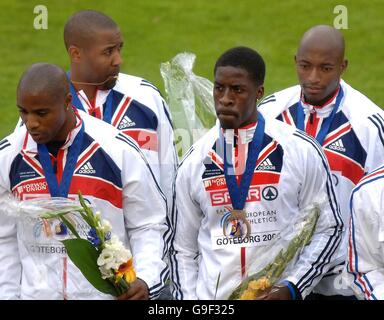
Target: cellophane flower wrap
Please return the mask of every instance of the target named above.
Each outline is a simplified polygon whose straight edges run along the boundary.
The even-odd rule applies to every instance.
[[[161,64],[160,71],[164,81],[164,85],[168,104],[171,112],[175,128],[175,139],[178,152],[180,157],[187,151],[189,147],[210,129],[215,124],[216,116],[213,99],[213,83],[207,79],[196,75],[192,71],[196,57],[193,53],[184,52],[178,54],[171,60]]]
[[[86,203],[80,192],[78,201],[62,198],[48,198],[19,201],[10,197],[0,201],[3,213],[17,218],[19,228],[23,236],[19,239],[24,245],[36,268],[40,269],[42,287],[49,285],[50,280],[44,276],[44,271],[55,272],[52,260],[61,256],[68,256],[75,265],[94,288],[103,293],[118,296],[122,294],[129,289],[131,283],[137,279],[133,265],[133,258],[131,253],[116,236],[112,234],[112,228],[110,222],[101,218],[101,214]],[[55,258],[50,255],[43,255],[50,250],[54,250]],[[66,249],[60,249],[57,243],[61,244]]]
[[[251,274],[243,280],[235,289],[228,298],[230,300],[252,300],[256,298],[266,290],[281,280],[286,270],[289,269],[296,260],[301,252],[310,242],[315,230],[322,206],[326,203],[326,197],[317,197],[311,205],[303,209],[297,217],[292,219],[292,223],[286,226],[277,238],[267,246],[258,248],[257,258],[248,265]]]

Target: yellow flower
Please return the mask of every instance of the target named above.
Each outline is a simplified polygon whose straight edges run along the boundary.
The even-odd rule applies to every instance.
[[[117,283],[122,279],[120,278],[124,278],[127,283],[129,284],[135,281],[136,279],[136,275],[135,271],[133,267],[133,258],[130,258],[127,262],[120,265],[118,270],[116,272],[116,283]]]
[[[260,279],[250,281],[246,290],[244,291],[240,297],[240,300],[254,300],[259,294],[260,293],[271,286],[271,284],[269,280],[265,277],[261,277]]]
[[[249,289],[256,290],[264,290],[270,287],[271,285],[269,280],[265,277],[261,277],[260,279],[251,281],[248,286]]]
[[[251,290],[246,289],[242,294],[239,300],[254,300],[257,296],[256,292]]]

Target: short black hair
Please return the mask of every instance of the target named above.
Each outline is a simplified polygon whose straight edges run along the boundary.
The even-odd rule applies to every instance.
[[[251,78],[255,83],[257,85],[261,85],[264,83],[265,73],[265,63],[263,59],[259,53],[252,49],[248,47],[235,47],[228,50],[221,55],[218,59],[215,65],[214,70],[214,74],[215,76],[218,67],[230,66],[243,68],[248,72]]]
[[[64,39],[65,45],[67,49],[72,45],[80,46],[80,47],[92,40],[95,35],[95,32],[99,30],[112,29],[118,28],[118,26],[114,20],[108,16],[101,12],[94,10],[83,10],[76,13],[70,17],[65,25],[64,30]]]
[[[34,94],[40,94],[44,93],[50,96],[54,100],[63,98],[70,93],[70,89],[68,77],[63,69],[56,65],[48,63],[35,63],[28,68],[22,75],[19,81],[17,88],[17,94],[28,92]]]

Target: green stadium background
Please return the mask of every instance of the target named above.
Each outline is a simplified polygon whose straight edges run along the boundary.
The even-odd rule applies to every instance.
[[[17,121],[18,115],[16,104],[16,86],[21,74],[29,64],[43,61],[57,64],[67,70],[69,64],[63,41],[63,26],[70,15],[81,9],[97,9],[109,15],[120,25],[124,39],[122,72],[141,76],[154,83],[164,92],[164,88],[159,69],[160,63],[169,60],[179,52],[194,52],[197,56],[194,73],[212,80],[212,70],[217,57],[225,50],[231,47],[241,45],[249,46],[259,51],[266,60],[267,72],[265,87],[266,95],[275,91],[297,83],[293,60],[299,39],[305,30],[316,24],[333,24],[338,15],[333,9],[338,5],[344,5],[348,11],[348,28],[342,30],[346,40],[346,55],[349,60],[349,67],[343,79],[365,94],[380,106],[384,106],[384,94],[382,77],[384,76],[384,20],[382,16],[384,11],[384,0],[329,1],[311,1],[293,0],[289,1],[265,0],[201,0],[179,1],[175,0],[105,1],[82,1],[70,0],[42,1],[2,0],[0,7],[0,139],[12,131]],[[34,29],[34,20],[37,15],[33,11],[36,5],[45,5],[48,10],[48,30],[38,30]]]

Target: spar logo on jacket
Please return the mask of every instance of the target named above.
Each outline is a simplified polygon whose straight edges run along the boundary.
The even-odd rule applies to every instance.
[[[277,142],[265,134],[262,147],[250,185],[246,202],[259,202],[263,200],[270,201],[276,199],[278,195],[277,186],[279,182],[283,163],[283,151],[281,147]],[[205,191],[209,194],[210,202],[213,207],[220,206],[226,206],[232,204],[226,183],[224,173],[224,167],[222,153],[217,151],[220,140],[218,140],[209,152],[204,162],[205,169],[202,176],[202,181],[204,185]]]

